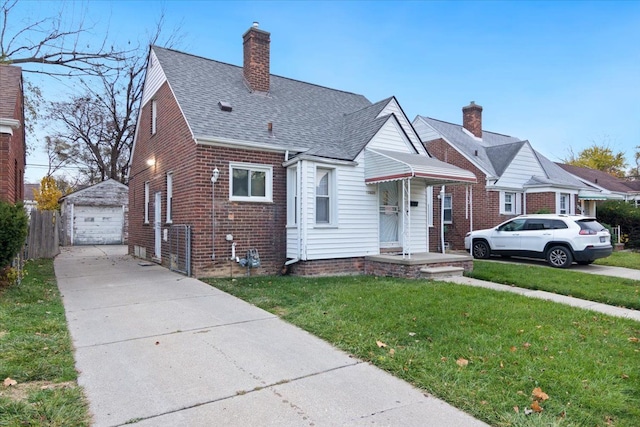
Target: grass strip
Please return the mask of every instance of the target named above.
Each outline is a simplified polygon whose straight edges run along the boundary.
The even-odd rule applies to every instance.
[[[474,260],[474,271],[467,273],[468,277],[535,290],[542,290],[606,304],[640,310],[640,281],[628,279],[584,273],[566,269],[558,269],[542,266]]]
[[[594,264],[606,266],[612,266],[628,268],[635,269],[640,269],[640,252],[636,252],[628,250],[623,251],[613,252],[609,257],[597,259]]]
[[[243,278],[235,280],[210,279],[209,283],[273,313],[324,339],[343,350],[372,363],[490,424],[497,426],[606,426],[636,426],[640,418],[639,323],[513,294],[447,283],[359,276],[334,278],[266,277]],[[535,400],[542,411],[528,414]],[[544,400],[533,395],[537,388],[549,398]]]
[[[18,383],[11,386],[0,385],[0,426],[88,426],[90,422],[87,405],[82,390],[77,384],[77,374],[75,370],[72,345],[68,332],[64,310],[55,279],[52,259],[29,261],[25,266],[26,275],[20,285],[14,285],[0,290],[0,364],[0,381],[9,378]]]

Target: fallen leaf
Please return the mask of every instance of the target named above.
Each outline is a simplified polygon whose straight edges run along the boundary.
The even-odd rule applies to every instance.
[[[460,358],[456,360],[457,365],[461,367],[463,367],[467,366],[469,362],[468,360],[463,358]]]
[[[388,346],[384,343],[378,340],[379,341],[376,341],[377,346],[380,348],[382,348]]]
[[[514,406],[513,408],[515,413],[519,413],[519,408],[518,406]]]
[[[486,405],[489,403],[485,400],[484,400],[480,402],[482,405]]]
[[[16,380],[14,380],[9,377],[8,377],[4,380],[3,385],[6,387],[14,386],[18,384]]]
[[[510,351],[513,352],[517,351],[517,347],[513,346],[511,348],[510,346]]]
[[[534,412],[539,413],[543,411],[543,409],[539,404],[537,400],[534,400],[532,404],[531,403],[531,408]]]
[[[394,355],[395,353],[395,349],[391,348],[389,351],[390,355]]]
[[[414,332],[409,332],[409,336],[413,336],[412,337],[416,335],[416,333]]]
[[[504,368],[504,365],[502,361],[500,361],[500,368]]]
[[[445,357],[441,357],[441,361],[444,362],[448,361],[447,360],[447,358]]]
[[[537,387],[533,389],[532,394],[533,397],[542,401],[549,399],[549,396],[545,393],[542,391],[540,387]]]
[[[531,345],[530,343],[526,342],[523,344],[524,349],[525,348],[529,348]]]
[[[629,337],[628,340],[630,342],[640,342],[640,339],[636,337]]]
[[[628,375],[623,373],[622,376],[621,374],[622,379],[628,379],[629,377]]]

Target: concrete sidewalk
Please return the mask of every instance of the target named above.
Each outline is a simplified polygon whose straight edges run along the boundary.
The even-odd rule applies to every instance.
[[[54,265],[74,345],[79,382],[87,394],[95,426],[118,426],[127,423],[142,426],[328,426],[348,425],[431,426],[480,426],[484,424],[445,403],[374,367],[337,350],[325,342],[281,320],[275,316],[194,279],[175,274],[160,266],[141,263],[126,255],[126,247],[117,246],[63,248]]]

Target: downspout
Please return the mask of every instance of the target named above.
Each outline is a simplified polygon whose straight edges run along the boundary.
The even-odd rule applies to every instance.
[[[445,254],[444,239],[444,207],[445,191],[445,187],[444,184],[441,188],[440,192],[441,214],[440,235],[441,253]]]
[[[215,261],[215,185],[219,177],[220,173],[216,166],[213,171],[211,176],[212,188],[212,246],[212,252],[211,259]]]

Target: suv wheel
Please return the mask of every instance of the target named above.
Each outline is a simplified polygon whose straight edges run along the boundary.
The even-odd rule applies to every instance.
[[[483,240],[479,240],[472,243],[472,254],[474,258],[483,259],[488,259],[491,253],[489,245]]]
[[[572,255],[569,249],[563,246],[555,246],[550,248],[547,252],[546,257],[547,262],[553,267],[558,268],[566,268],[570,266],[573,262]]]

